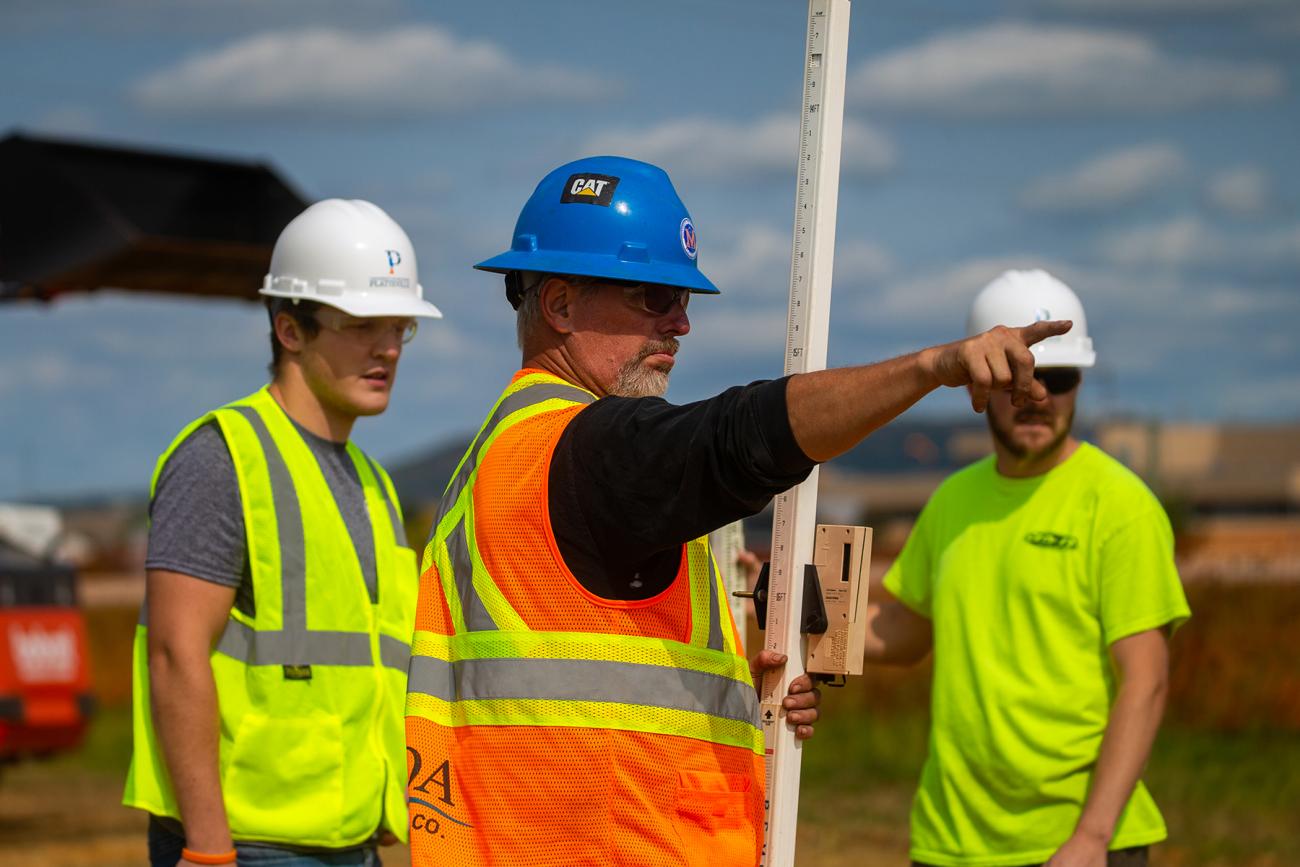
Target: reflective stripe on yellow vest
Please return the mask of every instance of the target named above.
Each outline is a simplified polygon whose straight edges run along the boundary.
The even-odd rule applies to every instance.
[[[475,539],[473,491],[478,464],[495,439],[509,427],[541,413],[594,400],[591,394],[546,374],[534,373],[515,380],[496,404],[446,489],[432,538],[425,552],[425,566],[436,564],[455,634],[415,633],[406,712],[446,726],[489,725],[556,726],[622,730],[681,736],[746,749],[761,756],[763,748],[756,695],[729,621],[729,608],[720,602],[724,591],[705,536],[686,545],[692,616],[690,643],[634,635],[530,630],[487,573]]]
[[[382,827],[406,839],[402,712],[417,585],[413,551],[398,544],[402,518],[393,486],[383,469],[350,443],[346,447],[361,482],[374,539],[375,577],[364,574],[345,522],[311,450],[266,389],[192,422],[158,460],[153,485],[170,455],[200,424],[218,423],[234,463],[242,503],[253,592],[251,605],[239,599],[211,656],[220,713],[219,766],[227,814],[234,839],[338,848],[360,844]],[[150,715],[146,624],[143,609],[134,649],[133,707],[135,747],[123,802],[158,815],[181,818]]]

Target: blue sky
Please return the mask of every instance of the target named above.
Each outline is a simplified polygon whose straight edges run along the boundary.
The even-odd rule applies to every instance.
[[[578,156],[610,151],[657,162],[670,172],[698,227],[701,267],[725,292],[696,302],[669,397],[682,402],[780,372],[805,10],[800,0],[452,3],[216,0],[10,0],[0,10],[0,128],[271,162],[308,198],[357,197],[376,201],[404,225],[418,250],[422,284],[447,317],[424,328],[403,359],[390,412],[357,425],[356,441],[390,463],[475,425],[519,361],[499,279],[470,270],[471,263],[506,248],[517,211],[545,171]],[[1047,266],[1083,297],[1100,360],[1083,397],[1087,415],[1269,422],[1300,417],[1300,177],[1300,10],[1292,0],[857,0],[854,5],[830,355],[832,365],[876,360],[960,336],[973,293],[1007,266]],[[253,304],[100,293],[39,305],[0,306],[0,499],[144,489],[156,456],[186,421],[265,382],[265,315]],[[961,396],[933,394],[913,412],[949,417],[964,412]]]

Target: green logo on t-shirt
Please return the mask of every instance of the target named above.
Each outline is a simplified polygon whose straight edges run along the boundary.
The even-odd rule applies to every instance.
[[[1025,541],[1034,546],[1062,550],[1075,550],[1078,546],[1078,538],[1072,535],[1057,533],[1046,531],[1029,533],[1025,537]]]

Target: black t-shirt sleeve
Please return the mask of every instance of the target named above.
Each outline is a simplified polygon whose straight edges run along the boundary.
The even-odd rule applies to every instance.
[[[550,510],[559,548],[570,568],[588,588],[608,598],[641,598],[675,573],[682,544],[733,521],[760,512],[773,496],[804,480],[815,463],[800,450],[790,429],[785,394],[787,378],[735,387],[711,399],[676,407],[659,398],[604,397],[578,413],[559,438],[550,469]]]

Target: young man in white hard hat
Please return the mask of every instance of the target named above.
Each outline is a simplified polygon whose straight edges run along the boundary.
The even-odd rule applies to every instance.
[[[151,813],[148,842],[152,867],[238,863],[365,865],[377,863],[376,846],[406,838],[402,709],[418,579],[414,553],[407,544],[396,494],[385,471],[349,441],[356,419],[382,413],[388,406],[400,356],[420,319],[441,316],[423,297],[411,242],[398,224],[370,202],[332,199],[310,206],[280,233],[262,290],[272,319],[270,385],[188,424],[158,461],[151,492],[146,599],[135,639],[133,705],[135,746],[123,802]]]
[[[759,861],[763,823],[764,749],[755,691],[706,538],[709,531],[761,510],[771,497],[804,479],[815,464],[840,454],[933,389],[977,380],[978,404],[990,388],[1015,387],[1026,396],[1041,395],[1026,345],[1069,328],[1069,323],[1048,322],[992,332],[876,365],[835,370],[733,388],[713,399],[677,407],[660,399],[690,323],[685,309],[693,293],[718,294],[698,268],[696,229],[663,170],[634,160],[597,156],[558,167],[543,179],[519,216],[510,250],[476,267],[506,275],[507,297],[515,307],[523,364],[492,408],[440,504],[421,582],[407,703],[412,856],[417,867],[609,865],[752,867]],[[783,703],[797,738],[811,736],[819,699],[806,675],[795,678]],[[786,660],[766,651],[754,668],[775,668]]]
[[[1163,713],[1168,666],[1167,637],[1190,614],[1175,567],[1171,526],[1159,502],[1135,474],[1072,432],[1082,371],[1096,361],[1082,305],[1066,285],[1042,270],[1005,272],[974,299],[967,333],[1055,318],[1070,318],[1074,329],[1033,346],[1042,395],[1017,407],[1003,390],[992,393],[987,413],[995,453],[948,478],[931,497],[883,584],[894,598],[869,605],[868,660],[906,665],[934,653],[930,749],[911,812],[911,855],[916,865],[1007,867],[1046,864],[1052,867],[1136,867],[1147,863],[1147,847],[1167,836],[1162,816],[1139,778]]]

